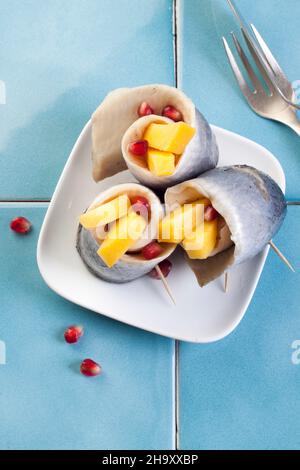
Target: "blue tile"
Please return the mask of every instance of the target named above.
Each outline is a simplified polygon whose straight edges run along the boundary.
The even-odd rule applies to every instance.
[[[178,39],[179,51],[179,83],[181,88],[194,99],[200,109],[212,123],[241,134],[254,140],[265,146],[279,158],[287,177],[287,197],[295,198],[299,197],[300,162],[299,157],[300,142],[298,137],[293,131],[282,125],[259,117],[251,110],[241,94],[226,58],[221,39],[224,34],[231,44],[230,31],[234,30],[238,32],[238,26],[234,21],[226,1],[216,0],[205,1],[201,0],[179,1]],[[287,2],[276,0],[265,0],[261,2],[255,2],[255,8],[251,0],[239,0],[237,4],[247,21],[254,23],[268,44],[291,81],[300,80],[300,51],[299,30],[300,2],[296,0],[291,0]]]
[[[1,389],[0,394],[0,449],[158,449],[163,448],[172,449],[174,432],[173,419],[173,362],[174,342],[164,338],[129,327],[78,307],[55,295],[44,283],[39,274],[35,259],[36,241],[45,209],[40,207],[22,208],[1,207],[0,214],[1,249],[0,253],[1,275],[0,291],[1,303],[0,328],[0,351],[4,341],[6,346],[6,365],[0,364]],[[8,227],[11,218],[21,214],[33,221],[34,230],[26,236],[20,236],[10,231]],[[101,363],[104,375],[94,378],[86,378],[79,373],[79,363],[88,356]],[[71,324],[83,324],[86,334],[76,345],[67,345],[62,338],[64,329]],[[4,360],[1,354],[0,363]]]
[[[299,234],[300,228],[299,209],[290,206],[285,224],[275,241],[293,263],[298,273],[293,275],[274,253],[270,254],[260,282],[251,305],[240,325],[229,337],[216,343],[205,345],[180,344],[180,440],[182,449],[300,449],[300,403],[299,399],[300,379],[300,319],[299,296],[300,265]]]
[[[274,448],[283,449],[300,447],[300,406],[299,402],[300,366],[292,363],[292,355],[298,352],[292,348],[292,343],[300,338],[299,293],[299,274],[293,275],[271,252],[253,300],[245,317],[235,332],[222,341],[208,345],[180,344],[180,439],[182,448],[191,449],[253,449]],[[268,148],[279,158],[287,177],[287,197],[299,198],[300,165],[299,160],[299,137],[287,128],[276,123],[261,118],[252,112],[241,95],[226,59],[220,36],[225,35],[230,41],[230,30],[239,30],[225,1],[213,1],[190,0],[186,2],[179,0],[179,82],[184,91],[189,94],[212,123],[249,137]],[[291,80],[299,79],[300,59],[299,26],[300,4],[297,0],[290,0],[288,9],[285,2],[267,0],[253,3],[248,0],[238,0],[238,6],[249,22],[253,22],[266,40]],[[299,208],[289,208],[288,218],[276,241],[299,270],[300,266],[299,243]],[[288,23],[288,36],[285,28]]]
[[[0,7],[1,68],[0,73],[0,170],[2,178],[0,193],[0,199],[31,199],[48,198],[52,195],[56,182],[80,130],[108,91],[116,87],[133,86],[154,82],[173,83],[172,20],[172,0],[130,0],[130,7],[127,0],[51,0],[44,2],[37,0],[12,0],[8,2],[1,0]],[[6,100],[4,100],[4,87],[6,91]]]

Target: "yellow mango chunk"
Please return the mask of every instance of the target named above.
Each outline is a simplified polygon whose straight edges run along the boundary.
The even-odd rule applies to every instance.
[[[159,242],[175,243],[179,243],[195,229],[196,225],[200,225],[203,221],[204,211],[204,207],[206,199],[199,199],[198,201],[178,207],[177,209],[171,212],[160,221],[159,228]]]
[[[148,126],[146,130],[143,138],[148,141],[149,147],[151,147],[162,151],[169,152],[180,155],[184,152],[185,148],[195,134],[196,130],[184,122],[175,122],[177,123],[164,124],[152,123]]]
[[[105,225],[114,221],[126,215],[131,205],[130,201],[127,195],[121,195],[116,198],[95,208],[88,211],[80,216],[80,223],[83,227],[87,229],[91,229],[95,228],[99,225]]]
[[[147,161],[149,170],[156,176],[168,176],[173,174],[175,170],[175,156],[173,153],[160,151],[161,150],[151,149],[151,147],[148,151]]]
[[[204,242],[204,223],[203,223],[198,226],[189,234],[182,240],[181,244],[185,251],[191,251],[196,250],[203,246]]]
[[[218,223],[217,219],[210,221],[206,221],[201,225],[196,228],[190,235],[183,240],[182,245],[186,251],[190,259],[206,259],[214,249],[217,241],[218,229]]]
[[[112,267],[126,252],[134,243],[138,239],[140,238],[147,225],[146,219],[133,211],[116,221],[112,228],[109,231],[105,239],[98,250],[97,253],[102,259],[108,267]]]

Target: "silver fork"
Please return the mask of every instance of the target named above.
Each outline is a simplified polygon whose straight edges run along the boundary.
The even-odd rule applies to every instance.
[[[293,99],[293,89],[289,81],[265,42],[258,32],[255,27],[251,24],[252,31],[260,47],[258,48],[249,31],[247,25],[235,4],[235,0],[226,0],[239,23],[241,27],[244,31],[257,54],[270,80],[286,103],[300,110],[300,106]]]
[[[247,73],[249,79],[254,89],[250,89],[238,65],[225,37],[222,38],[227,56],[232,69],[239,86],[250,106],[260,116],[278,121],[290,127],[300,136],[300,123],[297,118],[295,109],[300,109],[299,105],[293,103],[294,97],[294,92],[291,84],[287,78],[265,42],[255,27],[251,25],[253,33],[259,46],[259,49],[248,32],[246,26],[231,0],[227,0],[239,21],[242,33],[248,49],[261,75],[264,85],[258,76],[248,59],[246,54],[235,34],[231,33],[235,47]]]

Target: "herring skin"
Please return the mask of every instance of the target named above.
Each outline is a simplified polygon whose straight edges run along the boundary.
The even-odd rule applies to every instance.
[[[210,126],[202,114],[196,108],[195,112],[196,118],[196,134],[186,148],[184,153],[186,157],[186,164],[182,166],[177,173],[174,174],[174,180],[177,182],[182,182],[199,175],[204,172],[216,167],[219,157],[219,153],[215,137]],[[172,180],[170,184],[175,184]],[[171,175],[170,179],[172,179]]]
[[[169,256],[175,250],[175,245],[170,245],[163,251],[162,255],[150,260],[145,260],[140,257],[135,262],[133,259],[133,255],[125,255],[111,268],[107,267],[105,263],[97,253],[99,246],[91,232],[79,225],[77,235],[77,240],[76,247],[78,252],[84,263],[92,274],[106,281],[116,283],[123,283],[131,281],[140,277],[148,273],[160,262]]]
[[[214,208],[224,217],[230,230],[232,239],[235,245],[233,264],[239,264],[261,252],[277,232],[282,224],[286,214],[287,206],[284,195],[275,181],[268,175],[252,167],[245,165],[237,165],[216,168],[204,173],[199,177],[186,183],[199,189],[202,194],[210,199]],[[170,192],[175,188],[170,188]]]
[[[197,108],[196,108],[195,112],[196,116],[196,126],[197,132],[195,136],[192,140],[187,146],[186,151],[190,155],[194,154],[198,154],[196,166],[196,169],[189,170],[193,173],[197,172],[197,176],[202,173],[216,167],[218,163],[219,157],[219,152],[215,136],[208,122],[207,121]],[[184,180],[189,179],[185,177]]]
[[[179,89],[171,86],[160,84],[150,84],[132,88],[121,88],[114,90],[107,95],[92,116],[92,149],[93,177],[96,182],[113,175],[125,169],[129,163],[142,178],[145,176],[127,155],[127,147],[130,142],[138,140],[135,126],[133,134],[121,152],[122,142],[131,127],[140,120],[150,117],[150,115],[139,117],[137,111],[143,102],[147,102],[156,116],[163,119],[169,119],[160,115],[165,108],[170,105],[179,110],[185,122],[199,130],[199,137],[190,142],[191,154],[196,153],[196,160],[187,165],[183,161],[176,166],[179,174],[182,166],[184,172],[168,182],[161,179],[156,181],[154,175],[151,182],[151,187],[164,188],[189,178],[197,176],[201,173],[216,166],[218,159],[218,152],[216,142],[208,123],[195,107],[194,103]]]
[[[152,260],[145,260],[139,253],[144,247],[157,238],[157,233],[159,221],[164,215],[163,207],[159,199],[151,190],[136,183],[129,182],[127,183],[121,183],[110,187],[103,191],[96,197],[87,210],[93,209],[103,203],[113,199],[122,194],[126,194],[130,199],[137,196],[145,198],[151,209],[151,216],[146,231],[131,247],[111,268],[107,267],[102,259],[97,252],[101,243],[97,236],[97,231],[86,229],[80,224],[77,233],[76,247],[79,254],[87,268],[96,276],[106,281],[118,283],[122,283],[130,281],[142,276],[151,271],[154,266],[161,261],[169,256],[175,250],[175,245],[165,244],[161,255]],[[102,237],[105,238],[104,233],[101,233]]]

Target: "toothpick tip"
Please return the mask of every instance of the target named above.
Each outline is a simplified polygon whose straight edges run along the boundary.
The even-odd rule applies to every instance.
[[[225,272],[224,275],[224,292],[227,293],[228,283],[228,272]]]
[[[295,273],[296,271],[292,265],[279,249],[274,243],[271,239],[269,242],[270,247],[273,249],[273,250],[278,256],[287,266],[291,271]]]
[[[167,282],[165,277],[162,272],[159,266],[157,264],[155,267],[156,271],[158,274],[160,278],[163,283],[165,289],[172,301],[175,306],[176,304],[176,303],[175,299]]]

